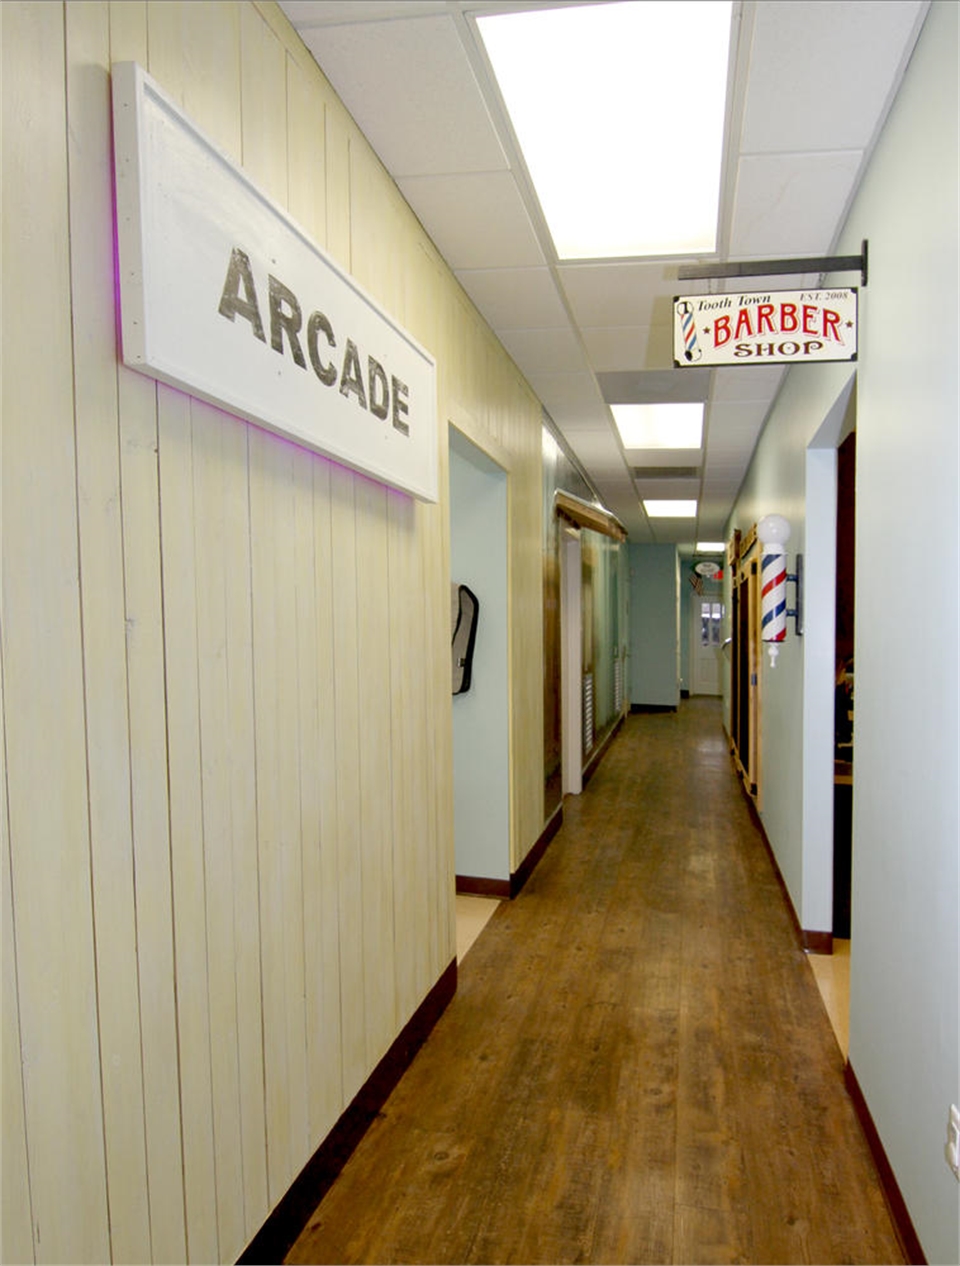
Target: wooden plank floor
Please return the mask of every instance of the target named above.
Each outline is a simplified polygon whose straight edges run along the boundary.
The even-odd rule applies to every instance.
[[[503,903],[463,962],[456,997],[292,1250],[288,1262],[461,1263],[726,1263],[891,1263],[903,1261],[873,1165],[843,1084],[842,1059],[806,958],[797,945],[783,897],[731,769],[716,701],[694,699],[675,714],[630,716],[583,796],[566,800],[564,826],[518,899]]]

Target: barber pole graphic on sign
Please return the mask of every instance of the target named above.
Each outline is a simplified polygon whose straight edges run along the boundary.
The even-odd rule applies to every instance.
[[[674,367],[726,365],[755,365],[855,360],[857,356],[858,290],[834,288],[810,291],[791,291],[727,295],[680,296],[674,299]]]

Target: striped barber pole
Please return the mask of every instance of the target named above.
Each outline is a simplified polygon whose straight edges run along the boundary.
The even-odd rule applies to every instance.
[[[678,307],[681,323],[681,329],[684,346],[684,357],[689,362],[694,362],[700,359],[701,353],[697,344],[697,340],[693,309],[691,303],[683,302]]]
[[[761,574],[761,639],[768,643],[782,643],[786,637],[786,550],[768,544],[762,557]],[[777,646],[770,646],[771,666],[775,663]]]

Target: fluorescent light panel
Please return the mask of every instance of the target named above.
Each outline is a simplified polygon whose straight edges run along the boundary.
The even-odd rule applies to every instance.
[[[697,553],[725,553],[726,547],[725,542],[712,542],[698,541],[695,547]]]
[[[648,516],[652,518],[691,518],[696,517],[697,509],[697,500],[648,500],[644,499],[643,506]]]
[[[476,21],[560,260],[694,254],[715,251],[720,186],[732,3],[728,0],[634,0],[481,16]]]
[[[697,449],[701,448],[704,405],[700,403],[668,404],[613,404],[610,408],[625,448],[634,450],[645,449]]]

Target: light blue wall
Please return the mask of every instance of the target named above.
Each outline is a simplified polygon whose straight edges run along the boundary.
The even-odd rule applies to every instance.
[[[690,692],[691,672],[691,600],[693,596],[693,590],[689,582],[690,572],[690,560],[684,559],[680,564],[680,682],[681,690]]]
[[[958,556],[960,552],[958,505],[958,234],[958,5],[938,0],[932,8],[838,245],[839,253],[857,253],[862,238],[870,239],[870,285],[861,291],[860,355],[857,368],[857,522],[852,958],[849,1057],[929,1262],[948,1263],[960,1260],[960,1187],[943,1159],[949,1104],[960,1102],[960,813],[958,809]],[[804,724],[804,675],[819,672],[803,642],[790,634],[776,669],[763,675],[763,818],[794,901],[800,910],[812,861],[804,847]],[[792,369],[761,440],[732,525],[744,527],[769,509],[786,514],[795,525],[789,555],[804,547],[808,468],[807,449],[841,397],[849,367]]]
[[[507,475],[461,434],[450,428],[450,458],[451,581],[467,584],[480,601],[471,688],[453,698],[455,867],[457,875],[509,881],[509,756],[507,626]]]
[[[679,571],[676,545],[631,544],[629,548],[630,588],[630,703],[634,705],[678,707],[679,703]]]

